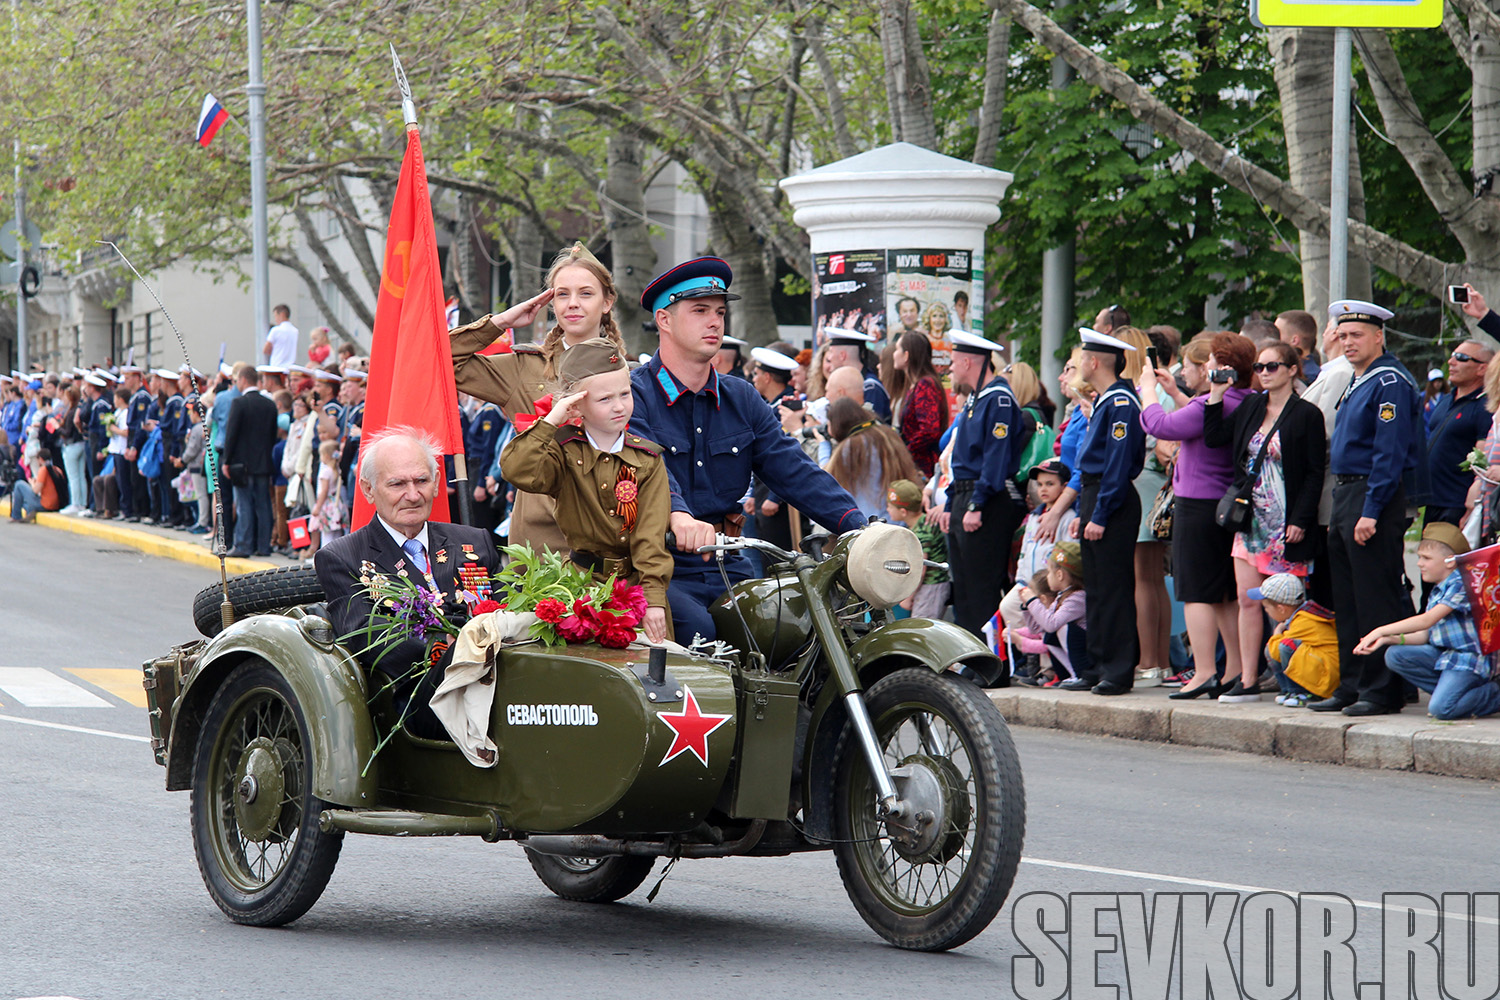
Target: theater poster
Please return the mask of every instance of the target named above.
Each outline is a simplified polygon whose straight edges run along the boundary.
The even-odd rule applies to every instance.
[[[888,250],[886,293],[889,327],[894,336],[911,329],[928,334],[932,345],[934,365],[940,373],[947,373],[951,348],[948,333],[955,328],[974,330],[982,311],[976,301],[981,283],[974,281],[975,255],[971,250],[919,249]]]
[[[824,330],[829,327],[852,328],[871,334],[878,341],[884,339],[887,325],[886,298],[886,276],[887,250],[857,250],[816,254],[814,258],[813,311],[814,349],[824,343]]]

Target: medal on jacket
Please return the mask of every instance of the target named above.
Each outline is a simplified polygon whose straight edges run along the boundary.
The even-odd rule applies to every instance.
[[[623,529],[630,532],[635,526],[638,513],[638,483],[632,468],[621,461],[618,471],[615,492],[616,506],[614,514],[624,520]]]
[[[476,563],[465,563],[458,566],[457,573],[461,589],[469,592],[475,595],[475,600],[486,600],[490,598],[492,591],[488,572],[484,566]]]

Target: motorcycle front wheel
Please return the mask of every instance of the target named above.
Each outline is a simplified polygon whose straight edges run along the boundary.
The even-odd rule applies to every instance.
[[[870,687],[864,696],[886,765],[896,779],[898,793],[929,819],[914,836],[898,840],[877,812],[877,796],[862,748],[852,728],[847,725],[836,750],[834,851],[842,880],[857,911],[876,932],[897,947],[928,951],[946,950],[967,942],[987,927],[1007,897],[1019,863],[1025,827],[1024,790],[1018,756],[1004,719],[984,692],[971,683],[923,668],[910,668],[889,674]]]

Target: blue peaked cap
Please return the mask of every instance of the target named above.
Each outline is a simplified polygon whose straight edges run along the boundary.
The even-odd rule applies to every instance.
[[[732,271],[728,263],[720,258],[707,256],[693,259],[678,265],[658,276],[644,289],[641,298],[641,307],[651,313],[685,299],[718,296],[722,296],[728,301],[739,300],[739,296],[729,293],[728,289],[732,281]]]

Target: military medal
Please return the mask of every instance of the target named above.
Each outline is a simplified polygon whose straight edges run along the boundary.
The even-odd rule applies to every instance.
[[[445,564],[447,561],[446,549],[439,549],[435,554],[435,560],[437,564]]]
[[[633,469],[622,462],[618,470],[615,491],[617,504],[614,514],[624,520],[623,530],[633,530],[636,523],[638,512],[638,485]]]
[[[458,567],[457,574],[461,589],[476,595],[475,600],[485,600],[490,598],[492,590],[488,573],[484,566],[465,564]]]
[[[479,557],[475,552],[472,545],[466,543],[461,545],[463,559],[467,562],[471,562],[478,561]]]

